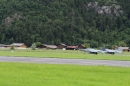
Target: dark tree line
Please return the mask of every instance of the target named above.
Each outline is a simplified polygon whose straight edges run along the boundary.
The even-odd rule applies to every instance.
[[[0,43],[9,44],[15,42],[23,42],[27,44],[29,47],[32,43],[37,42],[39,42],[49,44],[57,44],[62,42],[63,43],[70,45],[76,45],[85,43],[90,44],[91,47],[99,47],[105,45],[113,46],[115,45],[119,45],[122,43],[126,44],[126,46],[130,46],[130,15],[130,1],[128,0],[115,0],[105,0],[53,0],[1,0],[0,3],[0,34]],[[101,6],[109,4],[110,5],[114,3],[121,6],[122,11],[123,9],[123,13],[119,16],[115,17],[111,17],[107,15],[103,14],[98,14],[93,8],[87,9],[86,5],[90,2],[96,2],[94,1],[98,1]],[[112,2],[107,2],[110,1]]]

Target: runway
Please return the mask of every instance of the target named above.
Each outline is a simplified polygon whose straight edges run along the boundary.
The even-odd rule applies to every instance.
[[[107,60],[94,60],[80,59],[70,59],[56,58],[38,58],[24,57],[12,57],[0,56],[0,62],[19,62],[32,63],[36,63],[51,64],[70,64],[79,65],[83,65],[98,66],[100,65],[105,66],[113,66],[126,67],[130,67],[130,61],[121,61]]]

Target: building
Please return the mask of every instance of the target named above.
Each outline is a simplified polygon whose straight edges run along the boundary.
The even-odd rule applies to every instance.
[[[4,44],[0,44],[0,48],[6,48],[6,45]]]
[[[118,47],[118,49],[121,49],[125,52],[129,52],[129,47]]]
[[[22,49],[26,49],[28,47],[23,43],[14,43],[12,44],[11,43],[11,47],[13,45],[15,48]]]
[[[67,45],[66,50],[77,50],[78,48],[78,46],[68,46]]]
[[[67,50],[66,49],[67,45],[62,43],[58,44],[57,45],[57,49]]]
[[[0,44],[0,48],[10,48],[11,45]]]
[[[43,49],[57,49],[57,46],[55,45],[41,44],[42,45],[38,46],[38,48]]]
[[[85,49],[86,47],[82,44],[81,43],[78,47],[78,49]]]

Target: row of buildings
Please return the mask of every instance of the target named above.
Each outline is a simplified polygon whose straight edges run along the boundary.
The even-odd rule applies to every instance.
[[[85,49],[86,47],[82,44],[75,46],[69,46],[65,44],[62,43],[55,45],[41,44],[40,45],[36,47],[39,49],[55,49],[68,50],[74,50]],[[25,43],[14,43],[10,45],[0,44],[0,48],[9,48],[13,45],[15,48],[20,49],[26,49],[27,47]],[[115,49],[118,49],[119,48],[123,50],[124,51],[130,52],[128,51],[130,51],[129,47],[117,47],[116,45]]]
[[[60,43],[61,44],[54,45],[42,44],[38,46],[37,47],[37,48],[42,49],[57,49],[68,50],[72,50],[85,49],[85,46],[83,44],[76,46],[67,46],[66,44]],[[26,44],[22,43],[14,43],[10,45],[0,44],[0,48],[9,48],[13,45],[15,48],[20,49],[26,49],[27,48]]]
[[[42,44],[36,48],[43,49],[57,49],[68,50],[72,50],[85,49],[86,47],[82,44],[81,44],[77,46],[69,46],[65,44],[61,43],[60,44],[54,45]]]

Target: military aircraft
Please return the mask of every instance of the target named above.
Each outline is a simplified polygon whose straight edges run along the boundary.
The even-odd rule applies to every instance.
[[[122,53],[124,51],[121,49],[115,50],[109,49],[105,49],[105,47],[103,47],[99,52],[103,53],[102,54],[106,53],[109,54],[113,54],[114,55],[116,53]]]
[[[83,53],[88,52],[90,54],[99,54],[97,53],[101,50],[91,49],[93,48],[88,48],[84,49],[80,49],[80,50],[85,52]]]
[[[122,49],[115,50],[109,49],[107,49],[104,47],[103,46],[101,50],[99,50],[91,48],[81,49],[80,50],[85,52],[83,53],[88,52],[90,54],[98,54],[99,52],[103,54],[110,54],[114,55],[116,53],[122,53],[123,52]]]
[[[107,52],[105,47],[102,47],[102,48],[99,52],[103,54]]]
[[[106,53],[109,54],[113,54],[114,55],[115,54],[115,50],[107,49],[106,48]]]
[[[123,53],[123,50],[119,48],[118,50],[115,50],[115,53],[121,53],[119,54]]]

